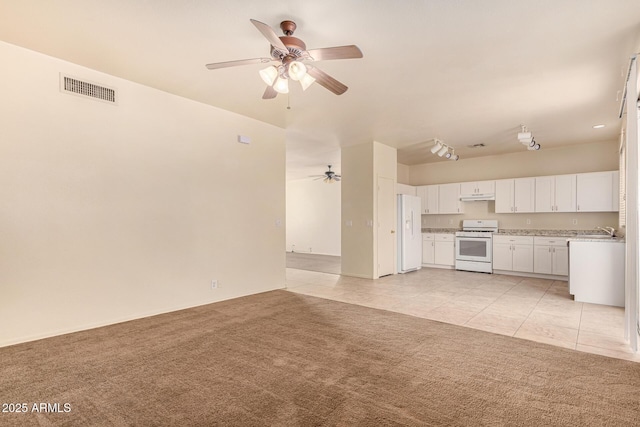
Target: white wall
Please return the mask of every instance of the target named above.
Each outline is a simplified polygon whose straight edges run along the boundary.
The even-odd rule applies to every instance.
[[[342,193],[341,198],[342,222],[341,245],[342,256],[341,261],[343,275],[368,278],[378,278],[379,252],[389,252],[395,263],[395,240],[392,248],[388,251],[380,251],[379,243],[376,232],[378,220],[377,208],[381,205],[377,197],[377,183],[379,179],[384,178],[392,180],[395,188],[397,173],[397,150],[374,141],[374,142],[345,147],[341,149],[342,181]],[[391,214],[395,216],[395,190],[389,200],[382,205],[392,210]]]
[[[285,275],[285,150],[284,131],[276,127],[0,42],[0,151],[0,325],[0,346],[284,287]],[[59,92],[59,72],[116,88],[120,97],[116,106]],[[251,145],[236,143],[238,133],[252,137]],[[220,280],[220,288],[212,291],[210,283],[213,278]]]
[[[341,183],[324,184],[323,180],[302,179],[287,181],[286,186],[286,245],[287,251],[314,253],[341,256]]]
[[[373,143],[367,143],[342,148],[341,153],[342,178],[341,185],[341,213],[342,222],[341,245],[341,270],[343,275],[368,278],[374,278],[374,236],[372,224],[374,219],[374,154]]]

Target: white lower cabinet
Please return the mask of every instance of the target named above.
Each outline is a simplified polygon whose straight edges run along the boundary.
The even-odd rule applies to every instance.
[[[527,272],[532,273],[534,270],[534,254],[533,250],[534,246],[534,240],[532,236],[493,236],[493,269],[497,270],[521,272]]]
[[[434,234],[430,233],[423,233],[422,236],[423,243],[422,248],[422,264],[434,264],[435,245]]]
[[[455,257],[454,234],[435,234],[435,246],[434,263],[437,265],[442,265],[454,267],[455,263]]]
[[[455,263],[455,248],[454,235],[446,233],[423,233],[423,242],[422,263],[428,265],[453,267]]]
[[[569,267],[567,239],[563,238],[534,237],[534,273],[567,276]]]

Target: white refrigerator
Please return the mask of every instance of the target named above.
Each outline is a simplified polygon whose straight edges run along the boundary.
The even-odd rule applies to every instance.
[[[421,214],[421,201],[420,197],[397,194],[398,242],[397,248],[398,258],[397,267],[399,273],[405,273],[421,269],[422,253]]]

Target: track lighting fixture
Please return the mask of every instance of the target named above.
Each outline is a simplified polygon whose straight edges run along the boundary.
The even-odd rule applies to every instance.
[[[433,147],[431,149],[431,153],[435,154],[437,152],[443,147],[443,145],[441,141],[437,139],[435,139],[435,143]]]
[[[450,160],[458,160],[459,156],[455,154],[455,149],[445,144],[439,139],[435,139],[434,145],[430,150],[432,154],[436,154],[440,157],[444,157]]]
[[[527,146],[527,150],[538,150],[542,147],[535,140],[535,139],[530,131],[527,131],[526,126],[521,125],[522,131],[518,133],[518,139],[523,145]]]

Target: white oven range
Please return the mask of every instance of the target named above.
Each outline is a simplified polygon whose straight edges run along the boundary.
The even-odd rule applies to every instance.
[[[460,270],[476,272],[492,273],[492,238],[494,233],[498,231],[498,220],[463,220],[463,227],[462,231],[456,232],[455,243],[456,250],[455,265],[455,270]]]

